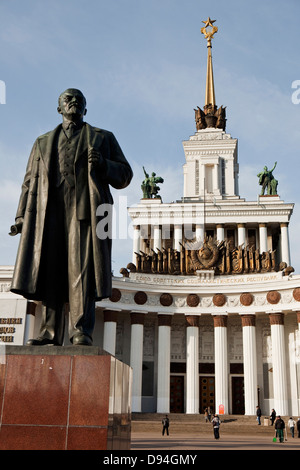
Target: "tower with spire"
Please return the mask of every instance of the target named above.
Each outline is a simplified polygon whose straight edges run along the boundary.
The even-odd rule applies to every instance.
[[[216,20],[211,20],[209,16],[207,21],[202,22],[206,25],[200,30],[207,41],[207,66],[205,96],[205,103],[202,110],[198,105],[195,110],[196,134],[190,137],[189,141],[183,143],[186,160],[184,167],[184,199],[194,200],[225,199],[235,199],[239,196],[238,177],[237,144],[237,140],[232,138],[226,131],[226,108],[222,104],[219,108],[216,103],[213,71],[212,54],[212,40],[218,29],[214,24]]]
[[[196,130],[208,128],[217,128],[225,131],[226,123],[226,109],[222,106],[218,108],[216,104],[213,72],[212,55],[212,39],[219,29],[212,24],[217,20],[211,20],[209,16],[207,21],[202,22],[206,25],[200,30],[207,40],[207,48],[208,52],[207,61],[206,87],[205,96],[205,104],[203,110],[198,107],[195,111]]]

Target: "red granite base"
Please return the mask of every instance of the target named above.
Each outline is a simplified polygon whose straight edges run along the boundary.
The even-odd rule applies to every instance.
[[[68,349],[64,355],[61,347],[58,355],[53,347],[44,347],[30,355],[28,350],[21,346],[22,354],[18,354],[15,346],[13,355],[9,353],[9,347],[7,347],[8,353],[5,357],[5,364],[0,364],[0,450],[99,450],[130,449],[130,394],[131,368],[107,354],[90,354],[94,352],[90,348],[86,354],[75,355],[73,350]]]

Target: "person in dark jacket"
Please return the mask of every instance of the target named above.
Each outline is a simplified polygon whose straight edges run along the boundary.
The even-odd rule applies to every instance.
[[[296,424],[298,434],[298,438],[300,438],[300,417],[299,417]]]
[[[285,424],[281,416],[278,416],[276,419],[275,424],[275,428],[277,436],[279,440],[279,442],[283,442],[284,440],[284,434]]]
[[[258,405],[256,408],[256,413],[257,417],[258,425],[261,425],[261,416],[262,414],[261,409]]]
[[[274,409],[272,409],[271,411],[270,418],[272,427],[276,418],[276,413]]]
[[[168,436],[169,434],[169,419],[167,415],[162,419],[163,428],[162,431],[162,435],[166,434],[165,433],[165,431]]]
[[[28,341],[28,345],[62,345],[64,336],[65,303],[69,305],[69,339],[73,345],[91,345],[95,319],[95,301],[110,297],[112,289],[111,260],[111,240],[110,234],[111,218],[107,217],[108,212],[112,213],[113,201],[109,186],[120,189],[129,185],[133,175],[132,170],[112,132],[94,127],[83,121],[86,111],[86,99],[80,90],[68,89],[60,95],[57,109],[64,122],[53,130],[37,138],[29,158],[14,225],[11,228],[11,236],[21,232],[21,237],[11,287],[11,291],[28,299],[42,301],[42,319],[39,336]],[[107,233],[102,227],[108,223]]]
[[[215,439],[219,439],[220,437],[219,429],[220,427],[221,422],[219,416],[217,415],[213,415],[213,418],[211,422],[213,426],[213,430]]]

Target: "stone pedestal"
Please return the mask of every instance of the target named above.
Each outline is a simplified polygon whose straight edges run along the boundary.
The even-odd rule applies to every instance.
[[[1,349],[0,363],[0,450],[113,450],[130,449],[131,412],[130,408],[131,396],[131,368],[97,347],[66,347],[44,346],[40,347],[18,346],[8,346]]]

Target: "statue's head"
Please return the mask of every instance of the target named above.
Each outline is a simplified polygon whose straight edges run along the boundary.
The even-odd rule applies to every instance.
[[[76,122],[78,121],[82,121],[84,116],[85,116],[87,111],[86,106],[86,100],[83,94],[79,89],[69,88],[60,94],[58,101],[58,106],[57,110],[59,114],[62,114],[63,118],[67,120]]]

